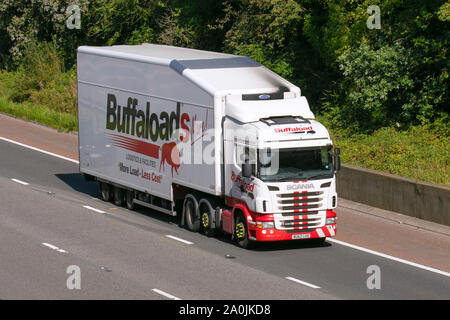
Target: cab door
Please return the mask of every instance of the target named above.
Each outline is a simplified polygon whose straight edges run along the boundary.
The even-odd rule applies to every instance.
[[[224,147],[225,171],[225,194],[235,200],[245,201],[249,206],[254,200],[254,177],[244,177],[242,168],[244,163],[249,163],[252,168],[252,176],[256,175],[257,153],[255,136],[251,131],[253,130],[246,130],[249,126],[244,124],[239,127],[235,122],[227,118],[224,124]]]

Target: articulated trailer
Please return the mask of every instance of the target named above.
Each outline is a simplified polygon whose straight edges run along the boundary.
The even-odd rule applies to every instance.
[[[181,215],[181,224],[194,232],[200,231],[210,235],[218,231],[230,234],[241,247],[248,247],[252,242],[306,239],[316,239],[320,242],[336,234],[336,215],[333,210],[337,204],[335,174],[340,165],[339,149],[333,147],[329,134],[324,126],[316,120],[299,88],[248,57],[160,45],[142,44],[143,45],[98,47],[84,46],[78,48],[77,62],[80,172],[89,180],[98,180],[102,199],[133,210],[137,204],[174,216]]]

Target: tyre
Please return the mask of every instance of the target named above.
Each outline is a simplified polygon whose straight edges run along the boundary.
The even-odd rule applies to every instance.
[[[125,201],[127,209],[132,210],[134,210],[136,206],[134,203],[134,191],[128,190],[126,192]]]
[[[215,211],[208,200],[205,199],[201,201],[200,206],[200,207],[201,229],[203,233],[209,237],[214,237],[216,233],[216,230],[214,226],[213,228],[213,220],[215,217]]]
[[[120,206],[120,207],[124,205],[125,201],[125,197],[124,190],[118,187],[114,187],[113,198],[114,203],[116,206]]]
[[[246,249],[251,247],[253,243],[250,241],[248,233],[247,224],[244,214],[241,213],[237,215],[236,221],[234,227],[234,237],[237,244],[241,247]]]
[[[100,182],[100,189],[101,197],[104,201],[108,202],[112,201],[113,196],[112,192],[111,188],[112,189],[111,185],[105,182]]]
[[[198,208],[198,204],[194,197],[187,197],[185,201],[185,205],[184,206],[186,223],[188,227],[189,230],[193,232],[198,232],[200,229],[200,222]]]

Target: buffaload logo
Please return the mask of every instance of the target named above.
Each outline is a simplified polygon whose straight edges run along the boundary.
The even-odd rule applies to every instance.
[[[150,102],[147,102],[145,112],[137,109],[138,101],[136,98],[129,97],[127,101],[127,106],[122,106],[117,104],[116,96],[112,94],[107,94],[107,101],[106,128],[110,130],[135,136],[153,141],[161,140],[168,141],[176,129],[182,128],[185,132],[189,132],[189,128],[187,124],[191,120],[187,113],[180,114],[181,103],[177,102],[176,110],[169,113],[164,111],[159,114],[151,113],[150,106]]]

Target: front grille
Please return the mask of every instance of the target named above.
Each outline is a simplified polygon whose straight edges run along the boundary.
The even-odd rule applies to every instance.
[[[284,212],[280,214],[282,215],[280,216],[286,217],[297,216],[300,214],[297,212]],[[308,211],[308,215],[317,214],[318,214],[319,211]]]
[[[276,198],[275,205],[277,213],[273,213],[276,229],[292,232],[310,232],[307,230],[314,230],[325,225],[325,216],[317,214],[323,211],[324,191],[295,191],[291,193],[280,193],[276,194]]]
[[[300,205],[300,203],[294,203],[294,205],[290,206],[278,206],[279,209],[284,210],[301,210],[315,208],[319,208],[321,204],[320,203],[316,204],[308,205]]]
[[[325,221],[323,216],[311,215],[297,215],[299,214],[294,215],[288,214],[290,215],[280,214],[274,214],[275,225],[276,229],[283,230],[304,230],[315,229],[323,226]]]
[[[277,202],[278,206],[277,208],[282,211],[305,212],[309,211],[309,209],[317,209],[321,207],[323,198],[319,196],[323,195],[323,191],[317,191],[309,192],[305,191],[299,192],[300,191],[292,193],[277,194],[277,197],[280,198]]]
[[[309,198],[305,199],[301,199],[301,200],[302,201],[293,199],[285,200],[278,200],[277,202],[281,204],[288,204],[299,203],[299,201],[303,203],[317,202],[322,200],[322,198]]]
[[[307,215],[306,218],[302,218],[305,216],[299,216],[298,218],[294,217],[294,219],[290,220],[284,220],[281,222],[281,226],[287,228],[301,229],[314,228],[319,226],[321,221],[320,216],[319,218],[313,217],[315,218],[309,218]]]
[[[304,197],[317,196],[323,194],[323,191],[315,191],[311,192],[303,191],[296,191],[298,192],[279,194],[277,194],[277,197],[284,198],[296,197],[300,196]]]

